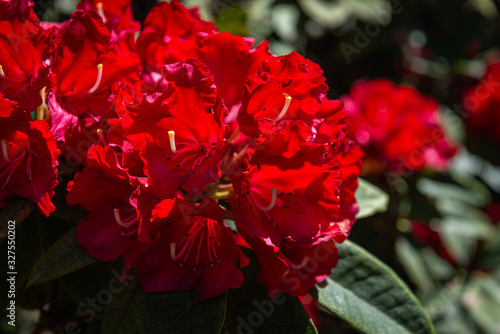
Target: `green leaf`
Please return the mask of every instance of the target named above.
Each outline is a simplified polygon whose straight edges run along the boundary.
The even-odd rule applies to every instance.
[[[9,221],[14,221],[15,225],[19,225],[30,213],[34,207],[34,205],[32,202],[20,197],[11,200],[7,202],[7,205],[4,209],[0,210],[0,239],[6,238],[8,231],[8,227]]]
[[[473,324],[472,319],[466,314],[462,310],[459,303],[457,303],[452,305],[448,305],[442,317],[435,322],[436,331],[441,334],[468,334],[477,332],[477,330]]]
[[[412,282],[415,283],[422,292],[427,293],[434,289],[433,283],[423,258],[419,251],[406,239],[401,237],[396,241],[395,250],[399,261],[402,265]]]
[[[500,287],[493,282],[490,282],[491,278],[477,277],[471,280],[462,298],[462,302],[468,313],[483,330],[487,333],[496,334],[500,332],[500,324],[498,320],[500,317],[500,305],[496,299],[496,295],[500,294]]]
[[[196,290],[190,290],[186,291],[177,291],[161,293],[140,293],[137,302],[136,311],[137,325],[140,333],[145,334],[181,333],[214,334],[219,334],[222,330],[226,309],[226,294],[204,300],[200,300]]]
[[[461,185],[433,180],[428,178],[422,178],[418,180],[417,187],[419,191],[430,198],[438,200],[445,197],[448,200],[453,200],[469,204],[473,206],[481,207],[489,203],[491,195],[481,182],[470,177],[463,173],[456,172],[454,176],[455,180],[459,181]]]
[[[319,304],[345,321],[362,333],[434,333],[433,326],[420,303],[401,279],[386,265],[362,248],[347,240],[342,244],[338,245],[339,261],[337,267],[333,269],[330,277],[324,282],[324,286],[317,288],[317,297]]]
[[[108,262],[98,261],[76,271],[58,278],[59,282],[71,298],[78,303],[85,303],[85,307],[89,308],[88,302],[89,298],[95,298],[100,306],[95,310],[102,313],[104,306],[108,305],[117,295],[135,279],[134,275],[125,276],[123,282],[119,282],[125,273],[123,262],[120,258],[113,262]]]
[[[439,231],[443,234],[451,234],[458,235],[474,239],[474,240],[481,239],[492,239],[495,235],[496,229],[490,222],[482,220],[474,220],[467,218],[457,217],[453,217],[449,216],[444,218],[436,225],[439,227]]]
[[[86,252],[76,240],[76,227],[74,227],[55,243],[35,264],[28,280],[28,286],[38,284],[55,279],[84,267],[97,261]]]
[[[389,196],[385,192],[363,179],[359,178],[359,184],[355,194],[356,199],[359,205],[359,211],[355,218],[359,219],[364,218],[372,215],[379,212],[385,212],[387,209],[389,201]]]
[[[138,333],[136,322],[135,313],[137,297],[140,290],[138,279],[128,283],[128,286],[116,295],[108,306],[104,310],[102,322],[102,333],[117,334],[134,334]]]
[[[492,237],[480,250],[479,262],[479,266],[486,266],[490,268],[500,268],[500,231],[497,231]]]
[[[225,333],[268,333],[272,334],[277,333],[290,333],[313,334],[317,332],[309,316],[304,308],[298,298],[289,296],[279,291],[276,297],[267,298],[267,289],[257,283],[258,262],[255,253],[247,249],[243,248],[243,250],[250,259],[250,264],[246,267],[242,269],[245,277],[244,283],[240,289],[230,289],[227,294],[227,310],[226,319],[224,325]]]
[[[7,240],[0,241],[0,253],[6,256],[0,256],[0,267],[5,269],[0,274],[0,280],[4,283],[9,276],[7,272],[13,271],[17,273],[16,278],[16,307],[27,309],[41,308],[45,304],[50,301],[52,286],[43,284],[35,287],[25,288],[30,272],[37,258],[41,255],[42,251],[38,238],[38,219],[40,214],[37,210],[33,210],[31,214],[25,219],[23,223],[16,226],[15,231],[15,250],[10,244],[10,250]],[[8,250],[15,253],[15,268],[9,271],[8,260],[13,260],[6,255],[13,255],[12,253],[8,254]],[[8,306],[9,300],[7,293],[0,295],[0,305],[2,308]]]
[[[455,312],[461,313],[462,311],[460,304],[462,295],[465,289],[465,280],[455,276],[453,280],[449,281],[449,283],[438,286],[432,293],[426,294],[422,294],[421,299],[423,305],[430,318],[437,321],[447,317],[453,309],[458,308]]]

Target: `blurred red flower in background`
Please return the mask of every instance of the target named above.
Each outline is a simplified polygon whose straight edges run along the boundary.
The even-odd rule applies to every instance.
[[[403,173],[409,170],[420,170],[425,167],[441,171],[446,170],[450,159],[456,153],[456,145],[446,135],[440,124],[439,103],[432,98],[424,96],[412,87],[397,86],[387,79],[378,79],[370,81],[359,81],[353,84],[349,94],[342,97],[344,104],[344,110],[349,117],[349,136],[357,141],[365,150],[366,159],[372,159],[384,162],[390,172]]]
[[[474,136],[481,136],[495,141],[500,144],[500,129],[498,125],[500,124],[500,63],[493,63],[488,65],[484,74],[477,85],[471,88],[464,93],[463,100],[463,104],[466,111],[466,122],[468,133]]]

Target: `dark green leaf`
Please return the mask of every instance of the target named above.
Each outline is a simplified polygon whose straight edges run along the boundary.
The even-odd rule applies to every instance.
[[[189,290],[187,291],[179,291],[160,293],[140,293],[137,302],[136,313],[137,323],[140,333],[145,334],[195,333],[200,334],[219,334],[222,330],[226,309],[226,294],[223,294],[218,297],[200,300],[196,290]]]
[[[38,221],[40,214],[37,210],[33,210],[31,214],[24,220],[23,224],[17,225],[15,229],[15,245],[10,244],[10,250],[7,240],[0,241],[0,249],[1,253],[6,255],[0,257],[0,266],[6,269],[0,273],[0,278],[2,282],[6,282],[6,279],[10,276],[7,272],[16,272],[16,306],[27,309],[31,309],[41,307],[50,300],[51,286],[43,284],[35,287],[25,288],[30,271],[36,260],[42,252],[38,238]],[[13,258],[8,259],[8,250],[15,253],[10,253],[11,256],[15,256],[15,268],[12,270],[6,270],[9,268],[7,261]],[[0,304],[3,308],[9,301],[7,294],[0,294]]]
[[[7,237],[8,225],[9,221],[14,221],[15,225],[19,225],[30,213],[34,207],[34,205],[32,202],[20,197],[12,199],[8,202],[6,207],[0,210],[0,239]]]
[[[324,282],[324,286],[317,289],[317,299],[322,306],[344,320],[362,333],[434,333],[433,326],[418,300],[400,278],[386,265],[362,248],[347,240],[338,246],[339,254],[339,262],[337,267],[332,270],[332,275]]]
[[[138,333],[136,322],[135,313],[137,298],[140,288],[138,280],[131,281],[127,287],[117,294],[110,304],[104,310],[102,322],[102,333],[117,334],[134,334]]]
[[[76,240],[76,227],[68,232],[53,245],[35,264],[31,272],[28,282],[28,286],[48,281],[62,276],[75,271],[97,261],[89,255],[87,253]]]
[[[317,332],[310,318],[298,298],[279,292],[277,296],[272,298],[267,298],[267,289],[261,286],[257,282],[257,278],[258,266],[257,259],[254,253],[244,248],[245,253],[250,259],[250,264],[242,270],[245,276],[245,281],[242,287],[238,289],[232,289],[228,291],[226,320],[224,325],[225,333],[268,333],[273,334],[278,333],[289,333],[312,334]]]
[[[135,279],[134,275],[127,276],[123,282],[118,282],[125,272],[124,266],[122,260],[118,260],[113,262],[105,262],[99,261],[76,271],[63,276],[58,279],[62,286],[71,298],[78,303],[83,303],[88,304],[89,299],[96,299],[100,307],[96,308],[97,313],[103,312],[103,307],[109,304],[115,298],[117,294],[123,290],[122,287],[126,287]]]

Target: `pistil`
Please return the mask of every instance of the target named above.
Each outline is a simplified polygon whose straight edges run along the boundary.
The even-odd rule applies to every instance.
[[[1,64],[0,67],[0,77],[5,78],[6,76],[3,70],[3,68]]]
[[[100,2],[96,4],[97,15],[98,14],[102,19],[104,24],[105,23],[107,22],[106,17],[103,8],[103,4],[104,3]]]
[[[94,85],[88,92],[89,94],[93,94],[98,89],[102,79],[103,69],[103,64],[101,63],[97,65],[97,69],[98,73],[97,72],[97,77],[96,81]]]
[[[100,141],[103,146],[107,146],[107,143],[104,136],[103,131],[102,129],[97,129],[96,131],[98,135]]]
[[[7,143],[7,140],[1,140],[2,149],[4,158],[7,163],[11,164],[11,160],[9,159]]]
[[[285,115],[290,105],[292,98],[292,97],[285,93],[283,94],[285,97],[285,103],[280,113],[276,119],[274,120],[277,122],[281,120]]]
[[[168,131],[168,133],[170,144],[171,149],[174,155],[175,153],[176,155],[177,151],[175,141],[175,132],[173,131]]]

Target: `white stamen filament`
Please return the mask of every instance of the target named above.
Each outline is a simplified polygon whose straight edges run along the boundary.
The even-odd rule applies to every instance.
[[[105,146],[107,145],[106,141],[103,134],[103,130],[101,129],[97,129],[96,131],[99,137],[99,141],[100,140],[102,145]]]
[[[190,236],[188,237],[183,239],[180,244],[182,245],[179,253],[176,256],[176,245],[178,245],[174,242],[170,244],[171,258],[175,261],[179,260],[184,254],[186,254],[184,258],[182,263],[186,262],[188,256],[194,244],[195,238],[196,237]]]
[[[3,152],[3,156],[6,162],[10,164],[11,162],[11,160],[9,158],[7,148],[8,150],[7,144],[7,140],[1,140],[2,150]]]
[[[102,63],[97,65],[97,70],[98,72],[96,81],[94,85],[88,92],[90,94],[92,94],[98,89],[102,79],[103,69],[103,65]]]
[[[177,153],[175,141],[175,132],[173,131],[168,131],[168,134],[170,142],[170,146],[173,153],[175,154]]]
[[[3,70],[3,68],[1,64],[0,67],[0,77],[5,78],[6,76]]]
[[[105,22],[106,24],[106,17],[103,8],[103,4],[104,3],[100,2],[96,4],[96,9],[98,14],[102,19],[104,24]]]
[[[136,221],[136,219],[132,219],[131,221],[123,222],[120,216],[120,212],[118,208],[113,208],[115,219],[120,226],[124,228],[127,228],[133,225]]]
[[[283,107],[283,108],[278,116],[275,120],[276,122],[281,120],[283,118],[287,111],[290,105],[292,98],[292,97],[285,93],[283,94],[285,97],[285,103]]]
[[[195,239],[196,233],[198,233],[201,228],[200,226],[196,225],[192,225],[180,243],[181,248],[178,254],[176,256],[176,249],[177,243],[175,242],[171,243],[170,246],[171,256],[174,261],[176,261],[180,259],[185,253],[186,255],[183,262],[185,262],[192,247]]]
[[[271,210],[274,206],[276,202],[277,196],[277,188],[273,187],[272,190],[272,198],[270,203],[267,207],[263,207],[259,204],[256,201],[255,203],[256,207],[260,210],[263,211],[267,211]]]
[[[177,256],[176,258],[176,243],[174,242],[170,244],[170,251],[171,257],[174,261],[177,260],[178,260],[179,257],[180,259],[180,255],[181,255],[180,253],[178,258]]]

